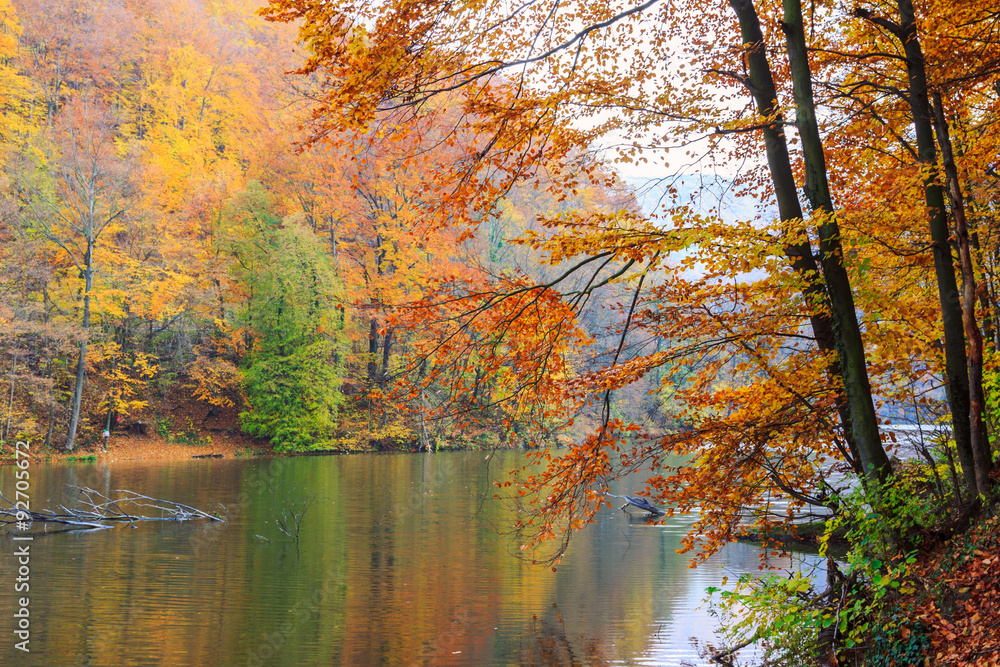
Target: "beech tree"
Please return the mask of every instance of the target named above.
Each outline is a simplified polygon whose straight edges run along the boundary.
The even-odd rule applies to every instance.
[[[935,271],[943,323],[947,395],[951,410],[953,431],[967,486],[974,493],[987,494],[989,486],[987,479],[992,463],[982,417],[982,381],[971,382],[970,377],[978,378],[982,373],[974,314],[962,302],[956,280],[946,199],[948,188],[941,183],[935,135],[935,115],[931,107],[931,86],[914,4],[911,0],[900,0],[896,3],[897,15],[894,20],[863,7],[854,8],[853,15],[884,31],[894,39],[896,48],[905,58],[905,83],[896,90],[908,103],[915,144],[912,150],[917,162],[923,166],[923,188],[934,255]],[[968,287],[975,291],[970,257],[963,263],[963,279]],[[942,150],[947,146],[947,125],[942,114],[938,127]],[[981,79],[991,70],[988,59],[976,67],[973,77]],[[952,213],[958,225],[958,216],[964,216],[963,202],[952,199]],[[947,178],[952,183],[957,182],[957,172]],[[958,232],[959,244],[968,233]]]
[[[876,259],[869,248],[875,230],[862,222],[878,200],[859,201],[851,193],[868,179],[867,167],[838,150],[854,130],[850,116],[819,120],[839,108],[830,90],[844,83],[826,66],[835,56],[864,68],[885,55],[844,51],[857,17],[834,4],[812,4],[808,28],[799,2],[735,0],[710,4],[651,0],[644,3],[531,3],[512,9],[496,1],[455,6],[434,0],[380,3],[274,0],[262,13],[271,20],[297,21],[309,55],[300,73],[326,77],[313,118],[314,140],[336,131],[362,133],[405,115],[423,113],[444,95],[461,94],[464,115],[455,121],[455,134],[473,130],[490,138],[452,168],[423,174],[443,192],[452,184],[482,183],[485,196],[456,187],[442,205],[487,215],[513,183],[541,183],[541,172],[562,174],[547,186],[565,193],[598,174],[585,160],[608,135],[621,142],[615,158],[623,165],[677,158],[702,167],[745,162],[728,187],[762,202],[762,217],[733,224],[697,213],[697,202],[686,202],[668,188],[660,209],[644,217],[587,210],[545,219],[547,234],[522,237],[551,263],[588,276],[583,289],[571,289],[564,275],[547,282],[449,281],[420,305],[426,318],[443,323],[439,338],[460,349],[478,339],[489,341],[487,372],[498,372],[510,356],[518,389],[558,412],[575,410],[590,400],[606,407],[597,431],[560,456],[544,454],[544,471],[519,479],[519,492],[532,500],[523,530],[545,539],[587,522],[602,500],[608,477],[644,467],[663,472],[648,479],[648,493],[681,509],[701,507],[697,531],[710,549],[728,540],[744,518],[766,525],[776,519],[754,511],[774,493],[800,505],[834,505],[836,493],[821,464],[827,457],[880,483],[890,474],[875,402],[917,400],[917,385],[934,375],[948,377],[949,394],[970,392],[953,382],[954,357],[942,368],[936,364],[934,322],[944,306],[928,310],[916,261],[894,260],[893,272],[910,271],[897,285],[874,285],[868,268]],[[577,306],[599,287],[618,284],[629,290],[620,307],[619,338],[601,367],[542,382],[548,356],[502,345],[529,339],[509,325],[533,320],[553,337],[537,339],[554,354],[576,335]],[[610,416],[609,395],[661,367],[683,363],[698,371],[674,392],[686,402],[679,416],[691,430],[657,436]],[[888,336],[906,327],[886,327],[879,289],[907,295],[898,305],[922,309],[901,315],[915,344],[893,346]],[[654,353],[628,353],[626,340],[640,334],[670,344]],[[905,381],[891,370],[893,353],[921,366],[919,382]],[[955,335],[954,302],[944,314],[945,348],[964,352],[964,339]],[[785,142],[787,100],[792,101],[801,149]],[[934,231],[927,247],[948,258],[947,239]],[[665,462],[674,452],[694,457],[690,464],[674,469]],[[831,73],[820,100],[813,95],[814,78]],[[806,225],[798,192],[802,187],[813,214]],[[893,67],[915,59],[908,53],[886,57]],[[975,461],[962,459],[966,479],[975,477]],[[476,217],[459,214],[451,223],[477,224]],[[958,425],[963,416],[960,397],[952,401]],[[960,456],[973,452],[958,433]],[[772,201],[778,204],[777,220],[765,214]],[[933,215],[946,215],[944,204],[929,206]],[[611,261],[622,261],[623,271],[608,270]],[[757,112],[743,105],[748,92]],[[770,58],[779,47],[788,59]],[[928,188],[935,179],[923,169]]]
[[[846,402],[838,398],[838,407],[844,430],[862,474],[883,481],[889,473],[889,462],[881,443],[869,380],[864,347],[856,313],[852,289],[845,267],[839,232],[827,179],[824,151],[817,124],[800,4],[797,0],[785,0],[782,29],[785,33],[795,101],[795,122],[802,142],[805,177],[805,191],[818,222],[819,252],[823,281],[818,272],[808,239],[793,251],[793,267],[806,273],[805,280],[815,285],[805,295],[814,310],[812,324],[817,343],[823,351],[836,351],[840,361],[831,370],[842,378],[847,396]],[[747,61],[748,77],[740,80],[754,97],[763,121],[768,164],[782,219],[794,224],[803,219],[789,155],[781,125],[784,121],[766,53],[766,47],[754,3],[748,0],[734,0],[730,3],[739,18],[742,38],[748,46]],[[832,318],[828,318],[823,311],[827,300],[832,308]]]
[[[26,224],[37,230],[60,250],[64,259],[80,280],[78,291],[81,329],[66,446],[71,451],[75,442],[87,369],[87,360],[96,276],[103,260],[113,255],[112,248],[103,253],[99,242],[107,230],[126,215],[134,191],[131,180],[133,174],[128,161],[119,155],[116,140],[118,121],[110,109],[100,101],[85,96],[70,104],[55,126],[51,151],[38,165],[25,164],[17,184]]]

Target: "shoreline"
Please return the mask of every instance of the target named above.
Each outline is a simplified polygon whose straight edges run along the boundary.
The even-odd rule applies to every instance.
[[[273,451],[267,442],[240,435],[222,435],[212,438],[210,442],[197,443],[170,442],[155,434],[140,435],[113,433],[106,451],[101,445],[87,444],[68,450],[58,445],[32,447],[30,453],[32,462],[51,462],[104,461],[108,462],[131,461],[178,461],[202,458],[229,459],[257,457],[277,457],[290,455]],[[5,446],[0,465],[12,465],[15,461],[12,453]],[[14,442],[8,444],[13,448]]]
[[[79,446],[70,451],[59,445],[43,447],[31,443],[30,458],[33,463],[60,462],[145,462],[180,461],[196,459],[220,459],[275,458],[301,456],[329,456],[366,453],[418,453],[418,451],[405,447],[383,450],[376,449],[314,450],[279,452],[273,449],[268,441],[244,435],[212,434],[211,440],[194,443],[167,440],[156,434],[136,435],[125,433],[115,433],[111,436],[107,450],[92,443]],[[14,442],[9,442],[0,455],[0,466],[15,464]],[[463,448],[444,446],[437,451],[456,451]]]

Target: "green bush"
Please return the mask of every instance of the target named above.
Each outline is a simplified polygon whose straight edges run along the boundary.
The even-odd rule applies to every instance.
[[[173,443],[173,436],[171,428],[172,426],[171,422],[168,418],[157,416],[154,420],[154,430],[160,438],[169,443]]]
[[[817,654],[820,631],[834,628],[837,647],[864,648],[873,661],[864,663],[880,666],[920,664],[929,642],[921,628],[905,623],[895,606],[899,594],[911,593],[915,588],[907,573],[915,561],[914,537],[942,520],[942,508],[924,492],[927,483],[917,475],[896,478],[886,485],[869,484],[868,490],[860,487],[838,499],[838,515],[828,521],[820,552],[825,553],[834,532],[845,532],[850,545],[843,593],[836,608],[829,608],[829,599],[818,595],[809,578],[798,572],[784,577],[743,575],[733,591],[708,590],[719,595],[718,611],[723,617],[723,634],[734,644],[750,640],[761,645],[766,665],[798,667]]]
[[[724,591],[714,587],[707,590],[711,594],[719,593],[720,601],[712,610],[722,617],[722,633],[731,644],[739,644],[748,641],[759,644],[763,653],[764,664],[775,667],[799,667],[807,662],[806,657],[817,654],[819,630],[835,622],[833,615],[823,609],[822,601],[818,599],[810,579],[797,571],[783,578],[773,574],[761,577],[745,574],[740,577],[733,591]]]

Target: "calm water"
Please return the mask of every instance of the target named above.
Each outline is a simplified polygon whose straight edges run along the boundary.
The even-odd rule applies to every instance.
[[[483,452],[409,455],[365,455],[264,460],[207,460],[165,464],[137,463],[35,465],[32,469],[32,507],[51,507],[68,500],[67,483],[107,490],[125,488],[211,510],[225,504],[231,517],[227,524],[151,522],[101,531],[40,535],[31,543],[31,655],[13,649],[15,545],[6,534],[0,565],[0,665],[703,665],[694,641],[712,643],[715,621],[703,607],[706,588],[759,566],[758,549],[735,543],[698,569],[687,569],[688,558],[676,553],[686,520],[655,527],[632,522],[619,510],[601,512],[600,521],[577,535],[557,572],[515,559],[500,531],[512,521],[503,504],[493,499],[491,483],[524,460],[517,452],[498,454],[487,465]],[[321,498],[305,517],[298,547],[289,543],[272,524],[274,504],[313,493]],[[0,489],[12,495],[13,468],[0,468]],[[261,480],[279,486],[276,496],[262,489]]]

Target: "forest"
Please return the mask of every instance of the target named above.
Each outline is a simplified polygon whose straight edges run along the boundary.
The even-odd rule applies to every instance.
[[[926,654],[936,664],[994,664],[1000,653],[987,624],[999,611],[988,527],[996,522],[996,450],[1000,421],[999,222],[1000,11],[990,2],[947,0],[767,0],[610,2],[397,0],[271,0],[265,8],[238,0],[0,1],[0,368],[3,374],[2,441],[29,439],[58,450],[97,446],[102,430],[146,424],[198,431],[225,413],[234,428],[283,452],[522,447],[533,459],[496,488],[522,503],[514,531],[528,559],[558,565],[575,533],[609,505],[610,481],[641,471],[649,502],[696,518],[683,546],[695,565],[748,531],[765,536],[798,531],[804,517],[821,519],[820,543],[844,534],[851,548],[822,595],[800,579],[748,578],[722,602],[752,612],[729,626],[733,643],[766,642],[773,664],[910,664]],[[977,596],[947,600],[940,586],[970,575],[978,571]],[[918,429],[917,444],[897,439],[898,424]],[[198,419],[179,425],[170,413],[179,404]]]
[[[485,422],[526,421],[494,397],[511,381],[480,368],[471,400],[457,404],[455,378],[478,363],[467,358],[461,371],[428,366],[421,351],[432,339],[417,317],[406,318],[399,309],[424,297],[436,282],[452,278],[484,282],[492,275],[519,275],[545,280],[536,250],[509,241],[536,226],[538,212],[635,206],[620,182],[590,184],[568,199],[521,186],[505,194],[474,234],[424,215],[430,195],[419,170],[442,169],[461,158],[459,149],[436,152],[421,165],[407,163],[407,156],[447,133],[447,118],[431,119],[404,141],[343,133],[312,144],[306,129],[319,83],[288,74],[298,66],[293,28],[263,22],[246,3],[114,3],[89,5],[61,2],[3,8],[3,363],[6,379],[2,439],[31,439],[65,449],[98,442],[101,431],[141,422],[184,429],[170,414],[171,407],[186,403],[198,429],[226,410],[239,414],[238,429],[268,441],[279,451],[427,447],[450,441],[451,423],[478,401],[492,410],[476,434],[496,445],[501,439]],[[427,378],[420,397],[400,395],[396,384],[419,368]],[[591,308],[589,328],[598,333],[606,317]]]

